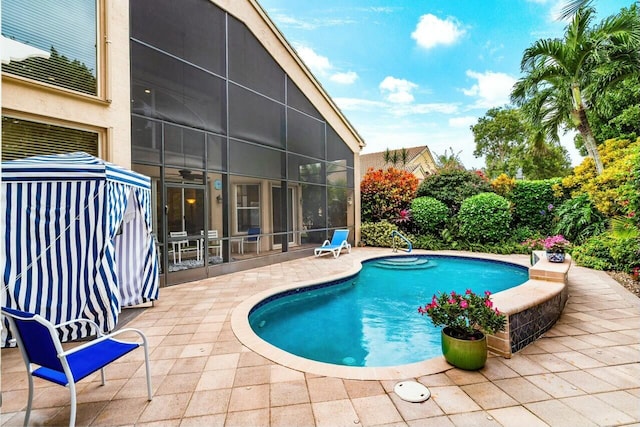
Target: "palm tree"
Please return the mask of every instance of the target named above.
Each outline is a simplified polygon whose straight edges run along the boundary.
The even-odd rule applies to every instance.
[[[443,154],[437,154],[435,159],[436,165],[439,169],[444,170],[465,170],[465,168],[461,161],[459,157],[462,151],[455,153],[452,147],[450,147],[450,153],[448,153],[446,148]]]
[[[599,95],[626,77],[640,74],[640,19],[633,5],[630,10],[605,19],[598,25],[590,27],[596,11],[592,8],[582,8],[578,10],[567,27],[563,39],[541,39],[524,51],[521,67],[524,75],[515,85],[510,98],[532,119],[533,124],[542,128],[551,139],[558,140],[558,129],[562,126],[576,128],[582,137],[588,154],[593,158],[598,173],[602,173],[603,167],[587,115],[587,108],[597,108]]]
[[[594,0],[568,0],[562,7],[558,19],[562,20],[567,19],[576,14],[579,9],[591,6]]]

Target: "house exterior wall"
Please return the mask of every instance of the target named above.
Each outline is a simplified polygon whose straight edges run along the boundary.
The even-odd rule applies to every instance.
[[[101,0],[97,2],[97,19],[98,95],[90,95],[2,72],[2,115],[76,129],[98,132],[98,153],[106,160],[129,168],[131,164],[130,137],[130,89],[128,72],[129,66],[129,34],[128,1],[109,2]],[[37,46],[48,51],[50,46]]]
[[[238,20],[284,72],[286,89],[298,93],[300,105],[272,96],[269,88],[251,87],[228,78],[227,71],[209,70],[154,45],[155,40],[137,41],[132,9],[143,3],[159,8],[162,2],[95,0],[95,93],[63,87],[55,79],[15,72],[16,68],[7,67],[2,74],[2,117],[15,123],[30,122],[96,134],[96,154],[104,159],[152,177],[155,230],[165,273],[171,273],[167,264],[175,251],[168,232],[189,227],[191,253],[205,258],[205,230],[217,230],[224,241],[224,265],[212,265],[203,260],[187,274],[177,273],[164,283],[176,283],[281,260],[295,252],[300,256],[329,236],[335,228],[350,228],[352,243],[359,239],[359,152],[364,142],[292,49],[256,1],[185,0],[177,10],[208,4],[224,11],[228,21]],[[196,70],[212,77],[222,90],[220,99],[202,97],[197,93],[186,94],[206,108],[217,108],[221,118],[220,128],[203,126],[136,108],[144,84],[134,78],[140,75],[135,65],[140,51],[152,51],[159,58],[170,58],[186,72]],[[239,99],[236,92],[280,108],[286,116],[284,123],[253,121],[262,129],[289,132],[289,142],[274,140],[273,146],[258,134],[255,139],[247,136],[252,130],[251,126],[242,134],[229,135],[231,101]],[[246,218],[239,216],[237,202],[243,185],[258,186],[260,197],[257,218],[246,200]],[[305,138],[313,139],[313,134],[305,132],[317,127],[329,147],[346,146],[347,156],[329,148],[318,155],[312,146],[305,147]],[[15,38],[45,50],[53,48],[61,55],[70,55],[57,44],[14,29]],[[247,230],[242,228],[254,222],[260,225],[262,235],[258,245],[247,244],[255,253],[238,253]],[[318,203],[317,216],[320,221],[307,230],[310,203]],[[264,171],[251,172],[251,165],[242,163],[254,158],[261,158]],[[187,151],[183,145],[201,137],[203,146]],[[74,18],[69,4],[79,0],[66,0],[58,5]],[[3,6],[21,6],[20,0],[1,0]],[[184,147],[179,150],[166,148],[178,141]],[[150,154],[141,149],[148,148],[140,135],[153,146]],[[55,9],[48,17],[52,20],[61,18]],[[290,141],[291,134],[296,132],[300,141]],[[149,74],[166,72],[159,66]],[[313,175],[315,166],[320,167],[321,175]],[[246,147],[247,153],[238,152],[238,147]],[[83,0],[78,5],[93,5]],[[338,219],[332,226],[331,215]],[[27,69],[34,63],[25,61]],[[165,16],[170,22],[175,16]],[[297,144],[298,149],[286,145]]]

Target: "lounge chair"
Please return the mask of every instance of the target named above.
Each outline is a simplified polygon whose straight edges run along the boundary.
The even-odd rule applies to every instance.
[[[39,315],[5,307],[0,310],[8,318],[11,332],[16,340],[27,368],[29,389],[24,425],[28,426],[34,391],[33,376],[70,388],[71,404],[69,425],[74,427],[76,416],[76,382],[101,369],[102,386],[106,383],[104,368],[109,364],[141,346],[144,347],[148,400],[152,401],[152,393],[147,341],[145,335],[139,330],[126,328],[104,336],[96,323],[88,319],[79,319],[54,325]],[[81,328],[87,325],[97,337],[90,341],[64,351],[56,329],[74,324]],[[136,332],[143,342],[130,342],[112,338],[125,332]]]
[[[319,256],[325,253],[329,252],[333,254],[334,258],[338,257],[343,249],[347,249],[349,254],[351,250],[351,246],[347,240],[349,233],[349,229],[339,229],[335,230],[331,241],[326,240],[321,247],[315,248],[314,252],[315,256]]]

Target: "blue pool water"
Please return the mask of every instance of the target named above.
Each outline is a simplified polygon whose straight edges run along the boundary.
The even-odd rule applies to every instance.
[[[377,259],[366,262],[359,274],[340,281],[299,289],[276,295],[257,305],[249,314],[249,322],[255,333],[269,343],[295,355],[313,360],[341,365],[377,367],[413,363],[441,355],[440,342],[440,329],[432,326],[428,317],[419,315],[417,308],[430,302],[432,295],[440,291],[464,292],[468,288],[481,295],[486,289],[494,293],[524,283],[528,278],[528,270],[524,267],[506,263],[469,258],[430,255],[393,258]]]

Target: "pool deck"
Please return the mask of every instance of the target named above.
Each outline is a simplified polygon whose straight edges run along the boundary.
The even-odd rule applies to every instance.
[[[559,322],[541,338],[510,358],[490,357],[482,371],[468,372],[450,367],[440,357],[428,362],[438,368],[413,378],[428,386],[433,396],[424,403],[405,403],[392,391],[395,384],[406,377],[389,380],[354,380],[302,372],[272,362],[241,344],[231,328],[232,311],[243,302],[271,288],[338,276],[356,268],[362,259],[391,253],[390,249],[356,248],[336,259],[330,256],[310,257],[162,289],[159,300],[126,325],[144,330],[150,342],[154,399],[147,403],[142,352],[138,351],[107,367],[107,385],[101,387],[98,373],[78,383],[78,425],[239,426],[423,426],[559,426],[640,425],[640,300],[604,273],[574,266],[569,271],[569,298]],[[22,425],[27,397],[27,383],[24,365],[17,349],[1,349],[2,425]],[[68,425],[69,397],[65,389],[37,379],[31,425]],[[526,264],[529,256],[495,256],[490,258]]]

